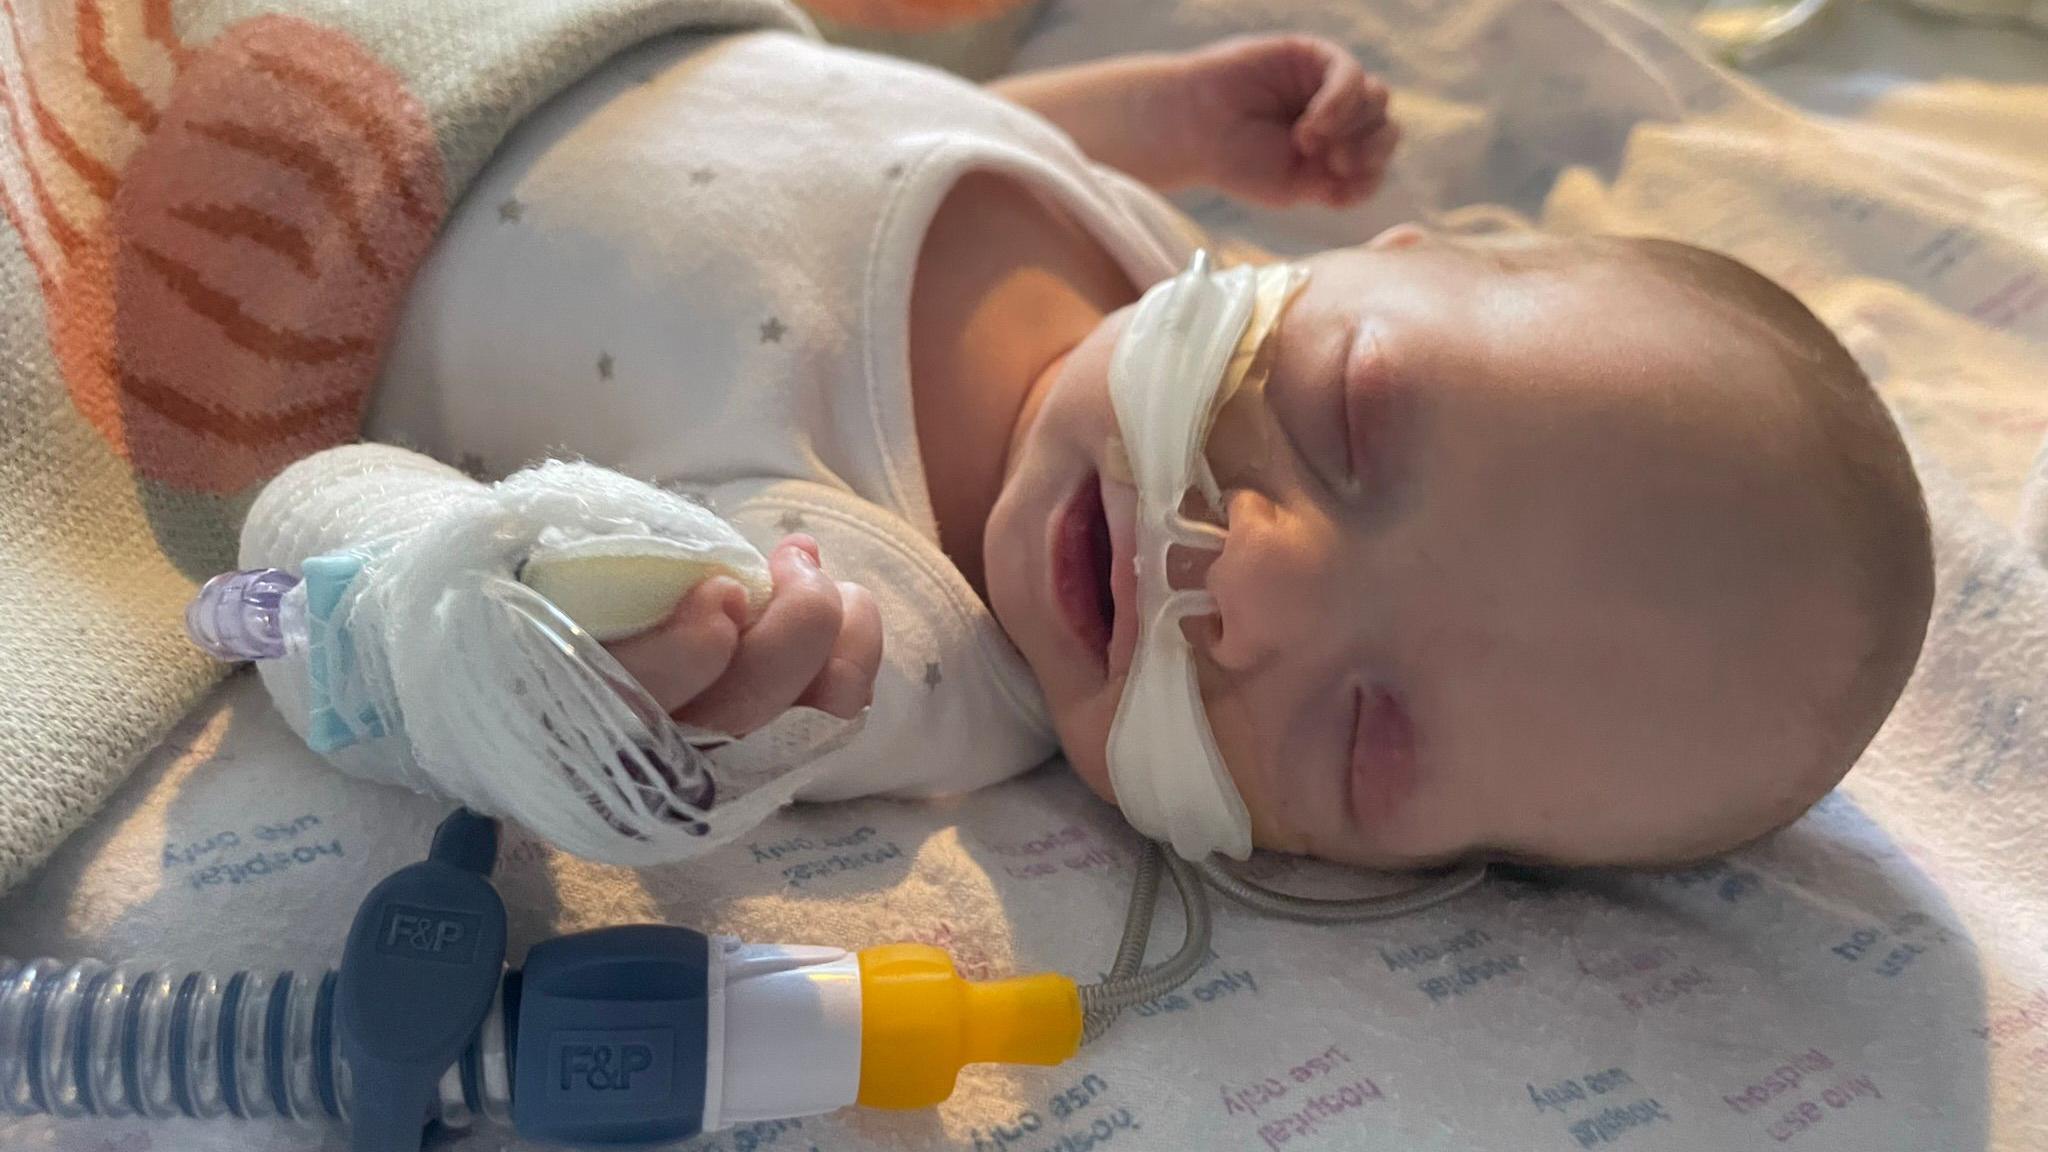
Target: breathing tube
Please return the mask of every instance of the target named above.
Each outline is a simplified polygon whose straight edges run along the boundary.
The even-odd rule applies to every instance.
[[[1110,766],[1121,807],[1146,839],[1116,955],[1103,979],[1086,985],[1052,972],[970,983],[941,949],[899,942],[853,952],[823,945],[746,943],[673,925],[619,925],[542,941],[507,968],[504,905],[490,882],[501,815],[582,856],[627,865],[682,859],[734,836],[788,801],[859,720],[775,746],[789,769],[740,794],[718,781],[726,739],[673,722],[602,646],[658,622],[692,585],[715,571],[733,576],[757,603],[768,594],[765,561],[703,505],[588,465],[552,462],[488,487],[409,453],[362,444],[302,461],[266,488],[249,515],[242,557],[303,557],[295,567],[252,567],[210,580],[186,614],[193,641],[222,660],[254,660],[287,723],[338,768],[457,801],[427,856],[377,884],[360,905],[336,968],[218,972],[133,963],[0,960],[0,1115],[277,1118],[348,1123],[354,1152],[415,1152],[432,1126],[508,1125],[525,1137],[590,1145],[674,1140],[740,1123],[820,1114],[843,1107],[926,1108],[946,1100],[966,1063],[1061,1064],[1128,1010],[1178,988],[1206,959],[1212,926],[1207,887],[1260,914],[1325,924],[1400,916],[1465,891],[1485,876],[1483,864],[1462,865],[1394,895],[1325,901],[1273,891],[1229,870],[1250,852],[1248,817],[1211,737],[1177,617],[1214,606],[1163,581],[1167,547],[1219,545],[1223,531],[1178,516],[1188,487],[1216,494],[1201,452],[1215,409],[1238,388],[1259,386],[1259,348],[1302,279],[1292,266],[1214,270],[1200,253],[1188,271],[1146,293],[1112,364],[1112,392],[1140,491],[1140,657],[1111,733]],[[1162,880],[1176,889],[1186,927],[1178,950],[1153,966],[1144,963]]]

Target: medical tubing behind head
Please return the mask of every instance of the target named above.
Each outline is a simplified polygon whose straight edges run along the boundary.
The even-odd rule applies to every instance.
[[[182,1116],[197,1119],[279,1117],[309,1122],[348,1121],[353,1093],[334,1018],[337,973],[327,968],[219,973],[183,967],[36,960],[22,963],[0,956],[0,1115],[158,1119]],[[502,1120],[510,1111],[500,1004],[443,1078],[437,1115],[445,1125],[461,1126],[479,1114]]]
[[[1164,865],[1162,849],[1154,842],[1148,842],[1146,850],[1142,853],[1134,880],[1127,911],[1127,918],[1110,970],[1112,977],[1128,977],[1137,973],[1142,965],[1156,908],[1158,888]]]
[[[1174,989],[1191,977],[1207,956],[1212,928],[1210,909],[1199,880],[1185,860],[1148,841],[1134,886],[1132,913],[1112,971],[1104,980],[1078,988],[1087,1025],[1083,1038],[1099,1035],[1122,1010],[1150,1001]],[[1148,889],[1156,892],[1158,874],[1162,866],[1180,894],[1185,922],[1184,942],[1174,956],[1151,968],[1119,973],[1118,966],[1136,969],[1134,957],[1141,958],[1151,919],[1149,910],[1140,915],[1138,896]],[[1154,901],[1147,899],[1142,902],[1148,910]]]
[[[1204,881],[1238,904],[1268,916],[1313,924],[1343,924],[1387,919],[1414,913],[1466,892],[1486,877],[1486,864],[1482,861],[1465,862],[1422,880],[1408,890],[1380,895],[1341,899],[1307,897],[1269,889],[1230,872],[1221,860],[1211,856],[1194,865]]]
[[[1141,968],[1156,907],[1159,879],[1164,866],[1160,853],[1152,842],[1145,842],[1136,870],[1126,913],[1126,920],[1113,961],[1104,982],[1124,980],[1134,976]],[[1108,1009],[1092,1012],[1086,1011],[1085,989],[1076,994],[1084,995],[1084,1026],[1082,1040],[1084,1044],[1092,1042],[1110,1027],[1120,1014],[1119,1010]]]
[[[1192,864],[1154,841],[1146,841],[1134,878],[1126,922],[1112,966],[1103,980],[1078,988],[1085,1017],[1083,1043],[1091,1042],[1107,1030],[1124,1010],[1166,994],[1190,978],[1206,957],[1212,932],[1212,913],[1203,884],[1207,883],[1232,900],[1256,912],[1293,921],[1320,924],[1356,923],[1392,918],[1420,911],[1468,891],[1486,876],[1484,861],[1465,862],[1421,881],[1406,891],[1348,899],[1313,898],[1275,891],[1236,875],[1214,856]],[[1183,944],[1173,957],[1149,969],[1142,968],[1162,871],[1171,878],[1181,899],[1186,926]]]

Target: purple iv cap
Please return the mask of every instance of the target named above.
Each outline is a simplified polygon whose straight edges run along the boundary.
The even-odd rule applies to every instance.
[[[285,594],[300,583],[299,578],[282,570],[265,568],[222,573],[209,580],[185,610],[186,631],[195,644],[214,658],[226,661],[277,659],[287,654],[286,622],[280,605]]]

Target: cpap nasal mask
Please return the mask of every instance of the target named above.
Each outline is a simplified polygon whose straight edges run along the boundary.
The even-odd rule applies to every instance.
[[[1106,746],[1109,772],[1117,803],[1136,830],[1171,847],[1182,860],[1166,862],[1189,911],[1205,902],[1200,887],[1181,878],[1195,875],[1237,903],[1268,916],[1317,923],[1349,923],[1404,915],[1460,894],[1485,878],[1484,861],[1470,861],[1419,881],[1405,891],[1350,899],[1316,899],[1270,890],[1229,870],[1216,856],[1243,861],[1253,849],[1249,815],[1210,729],[1191,647],[1179,624],[1185,617],[1215,613],[1216,601],[1205,589],[1174,589],[1168,578],[1168,557],[1176,545],[1220,552],[1228,535],[1224,495],[1204,452],[1218,414],[1235,396],[1263,389],[1271,363],[1264,351],[1284,312],[1309,278],[1299,264],[1244,265],[1217,272],[1208,253],[1197,250],[1185,272],[1148,289],[1134,309],[1111,360],[1109,388],[1130,478],[1137,492],[1135,568],[1138,622],[1137,646]],[[1188,518],[1181,510],[1190,490],[1198,490],[1225,528]],[[1141,898],[1148,906],[1157,877],[1142,868],[1131,906],[1135,926]]]
[[[1109,773],[1118,804],[1137,831],[1170,843],[1183,858],[1197,861],[1215,852],[1242,861],[1252,850],[1249,814],[1224,764],[1206,717],[1191,647],[1179,625],[1184,617],[1215,613],[1215,599],[1204,589],[1174,589],[1168,581],[1167,556],[1175,545],[1220,551],[1227,532],[1181,514],[1186,494],[1196,487],[1220,515],[1224,499],[1203,450],[1217,415],[1238,390],[1263,386],[1259,352],[1309,273],[1298,264],[1241,266],[1218,273],[1205,251],[1198,251],[1185,272],[1148,290],[1137,304],[1112,358],[1109,388],[1137,495],[1135,568],[1138,620],[1137,647],[1107,742]]]

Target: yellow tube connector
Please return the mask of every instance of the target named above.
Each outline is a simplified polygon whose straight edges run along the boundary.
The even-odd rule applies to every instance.
[[[947,952],[932,946],[906,943],[879,946],[858,952],[861,988],[861,1065],[857,1101],[864,1106],[897,1109],[929,1108],[948,1099],[963,1065],[984,1062],[1055,1065],[1068,1059],[1078,1050],[1084,1020],[1076,984],[1064,975],[1047,973],[983,983],[971,983],[958,975]]]

